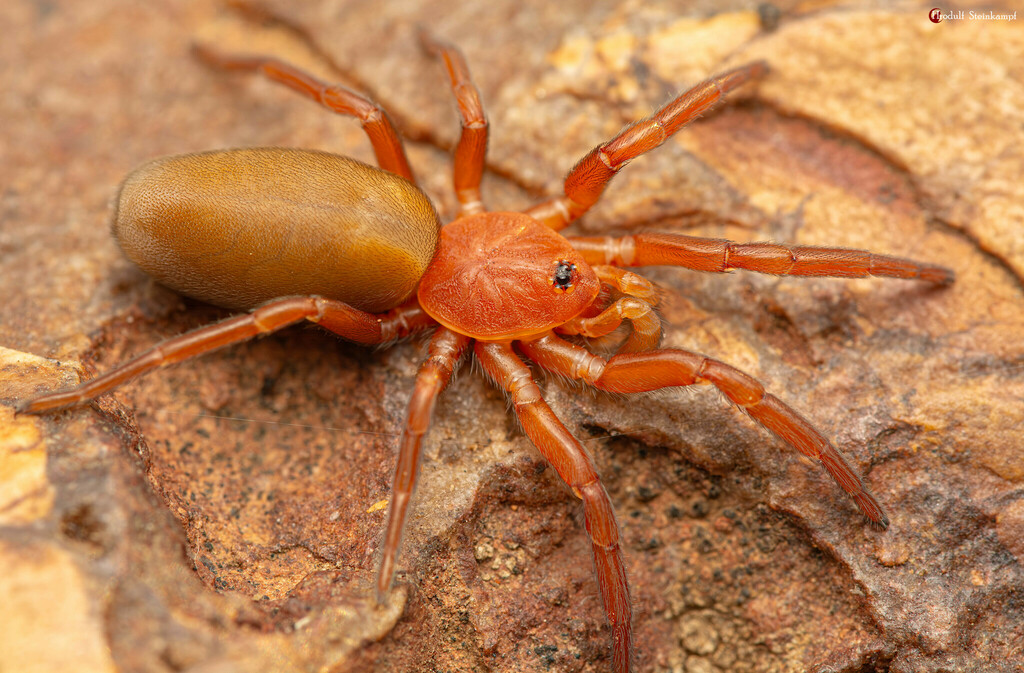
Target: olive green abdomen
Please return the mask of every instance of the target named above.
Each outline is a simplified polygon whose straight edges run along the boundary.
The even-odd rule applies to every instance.
[[[315,294],[342,301],[367,312],[380,312],[399,305],[411,295],[436,252],[441,224],[431,203],[419,189],[405,179],[346,157],[315,151],[271,148],[217,151],[160,158],[138,167],[121,186],[112,231],[128,258],[161,283],[185,295],[223,307],[247,309],[278,297]]]

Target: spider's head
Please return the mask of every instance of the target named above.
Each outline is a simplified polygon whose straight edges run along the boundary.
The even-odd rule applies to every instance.
[[[520,213],[484,213],[454,221],[443,228],[438,253],[420,282],[419,301],[424,310],[440,323],[460,333],[482,340],[520,339],[543,333],[577,316],[595,300],[601,287],[598,278],[582,257],[562,236],[530,217]]]

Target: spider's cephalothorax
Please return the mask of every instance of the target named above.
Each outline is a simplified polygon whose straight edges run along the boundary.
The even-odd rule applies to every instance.
[[[437,254],[425,273],[418,290],[418,300],[423,309],[440,324],[461,334],[486,341],[531,338],[554,329],[583,312],[598,296],[600,283],[596,274],[566,239],[530,216],[519,213],[482,213],[455,220],[443,228]]]
[[[424,38],[425,47],[445,60],[463,122],[454,162],[454,182],[461,209],[457,218],[440,230],[435,210],[416,186],[401,141],[381,109],[359,93],[331,86],[272,58],[226,56],[204,48],[196,53],[209,64],[226,69],[259,71],[337,112],[361,119],[376,153],[380,169],[323,153],[284,149],[218,151],[157,160],[130,174],[121,190],[114,228],[120,244],[134,261],[183,293],[225,306],[253,311],[172,339],[78,388],[45,395],[23,403],[19,411],[35,413],[85,402],[142,373],[308,319],[359,344],[380,344],[417,331],[433,330],[428,354],[418,374],[400,444],[377,587],[380,597],[389,591],[416,478],[421,446],[436,399],[470,349],[491,379],[508,393],[525,433],[582,503],[600,591],[613,638],[613,668],[618,673],[631,670],[631,605],[613,506],[586,451],[547,406],[520,353],[543,368],[607,391],[629,393],[702,383],[712,385],[787,444],[819,461],[875,525],[887,527],[888,517],[851,465],[810,423],[748,375],[717,360],[679,349],[657,349],[662,326],[654,311],[655,293],[649,281],[622,268],[670,264],[710,273],[741,269],[773,274],[846,277],[885,276],[949,284],[954,274],[945,268],[856,250],[758,243],[741,244],[674,234],[648,233],[622,237],[563,237],[558,232],[593,206],[618,170],[718,103],[726,92],[766,72],[765,63],[750,63],[703,82],[587,154],[566,177],[563,194],[520,213],[486,213],[480,194],[488,125],[463,58],[454,47]],[[625,322],[633,329],[616,356],[602,358],[560,336],[602,337]]]

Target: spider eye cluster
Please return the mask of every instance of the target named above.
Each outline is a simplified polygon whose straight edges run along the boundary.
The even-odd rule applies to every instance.
[[[555,270],[551,282],[556,292],[569,292],[573,289],[576,276],[576,265],[570,262],[559,260],[556,264]]]

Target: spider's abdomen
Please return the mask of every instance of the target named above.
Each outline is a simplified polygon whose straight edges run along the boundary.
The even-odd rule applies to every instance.
[[[124,180],[111,230],[127,256],[159,282],[187,296],[228,308],[248,309],[278,297],[315,294],[342,301],[367,312],[380,312],[397,306],[411,295],[435,253],[441,224],[431,203],[419,189],[403,178],[345,157],[321,152],[276,148],[217,151],[160,158],[140,166]]]
[[[456,220],[443,228],[438,253],[423,277],[417,296],[423,309],[441,324],[476,339],[491,341],[519,339],[545,332],[577,316],[595,300],[601,286],[597,277],[578,252],[559,234],[526,214],[505,212],[481,214]]]

